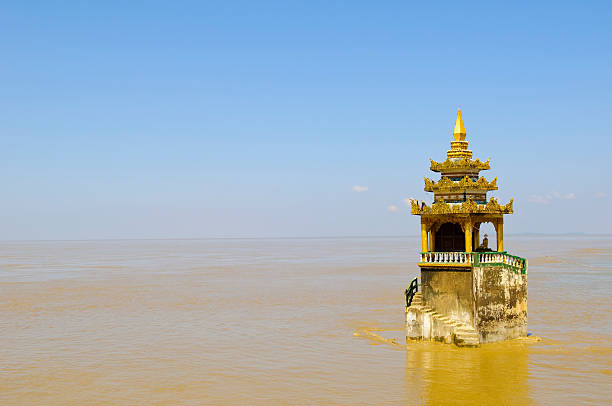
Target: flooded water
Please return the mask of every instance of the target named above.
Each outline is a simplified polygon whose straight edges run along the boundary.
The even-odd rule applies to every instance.
[[[387,404],[568,404],[606,404],[612,400],[612,237],[510,237],[504,243],[510,253],[529,258],[529,331],[543,341],[519,340],[469,349],[434,343],[404,343],[403,290],[418,273],[416,265],[417,239],[401,238],[36,242],[0,243],[0,405],[74,405],[324,404],[328,405]]]

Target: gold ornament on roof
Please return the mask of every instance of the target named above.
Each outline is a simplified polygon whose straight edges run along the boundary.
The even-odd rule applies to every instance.
[[[447,203],[441,200],[434,202],[431,206],[427,206],[424,202],[419,203],[419,202],[411,198],[411,214],[416,215],[434,215],[457,214],[513,214],[513,198],[505,205],[500,205],[496,198],[492,198],[485,204],[479,204],[468,198],[465,202],[453,204]]]
[[[478,159],[474,160],[466,158],[459,160],[454,160],[448,159],[439,163],[430,158],[430,170],[434,172],[446,172],[454,170],[489,170],[490,168],[490,158],[485,162],[483,162]]]
[[[464,141],[466,136],[466,132],[462,118],[460,107],[459,106],[455,125],[454,133],[453,133],[455,141]]]
[[[447,157],[450,159],[458,159],[463,158],[472,159],[472,151],[468,150],[468,143],[469,142],[465,141],[466,135],[466,131],[463,122],[460,108],[459,107],[457,115],[454,132],[453,133],[454,141],[451,141],[451,149],[447,153]]]
[[[446,193],[453,192],[476,191],[485,191],[497,190],[497,177],[490,182],[488,182],[483,176],[476,181],[468,176],[466,176],[459,181],[451,181],[448,177],[444,177],[439,181],[437,183],[430,179],[425,178],[425,191],[430,192],[442,192]]]

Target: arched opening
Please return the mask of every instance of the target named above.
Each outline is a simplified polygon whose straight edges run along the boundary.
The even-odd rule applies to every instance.
[[[446,251],[465,252],[465,235],[460,225],[455,223],[443,223],[435,233],[435,251]]]
[[[496,238],[497,234],[493,223],[489,222],[478,223],[479,242],[474,241],[474,247],[475,251],[485,252],[486,251],[492,251],[496,249]]]

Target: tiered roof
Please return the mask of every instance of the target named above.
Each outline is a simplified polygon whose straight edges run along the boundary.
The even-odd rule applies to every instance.
[[[459,181],[453,181],[446,177],[442,177],[440,181],[436,182],[428,178],[424,178],[425,182],[425,191],[437,193],[461,193],[465,191],[485,191],[497,190],[497,178],[495,178],[489,183],[483,176],[474,181],[470,176],[466,176]]]
[[[447,153],[447,159],[442,162],[431,161],[430,169],[441,174],[441,178],[438,182],[425,178],[425,191],[434,193],[434,204],[430,206],[412,200],[412,214],[419,215],[464,214],[509,214],[513,212],[512,201],[505,205],[500,205],[494,197],[487,202],[487,191],[497,190],[497,177],[491,181],[479,176],[480,171],[490,169],[489,158],[484,163],[478,159],[472,159],[472,151],[468,149],[468,143],[465,139],[466,133],[460,109],[459,108],[453,134],[454,139],[451,143],[451,148]]]

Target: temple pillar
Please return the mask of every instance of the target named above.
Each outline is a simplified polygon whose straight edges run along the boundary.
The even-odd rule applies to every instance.
[[[472,224],[468,222],[464,225],[465,241],[465,252],[469,253],[473,251],[472,248]]]
[[[497,223],[496,229],[497,239],[497,251],[502,253],[503,249],[503,219],[499,219]]]
[[[430,228],[429,241],[430,251],[435,251],[435,231],[433,227],[433,225],[431,229]]]
[[[473,232],[473,249],[477,249],[480,245],[479,235],[479,231],[480,223],[476,224],[475,224]]]
[[[422,252],[427,252],[428,250],[428,233],[427,226],[423,221],[421,224],[422,248]]]

